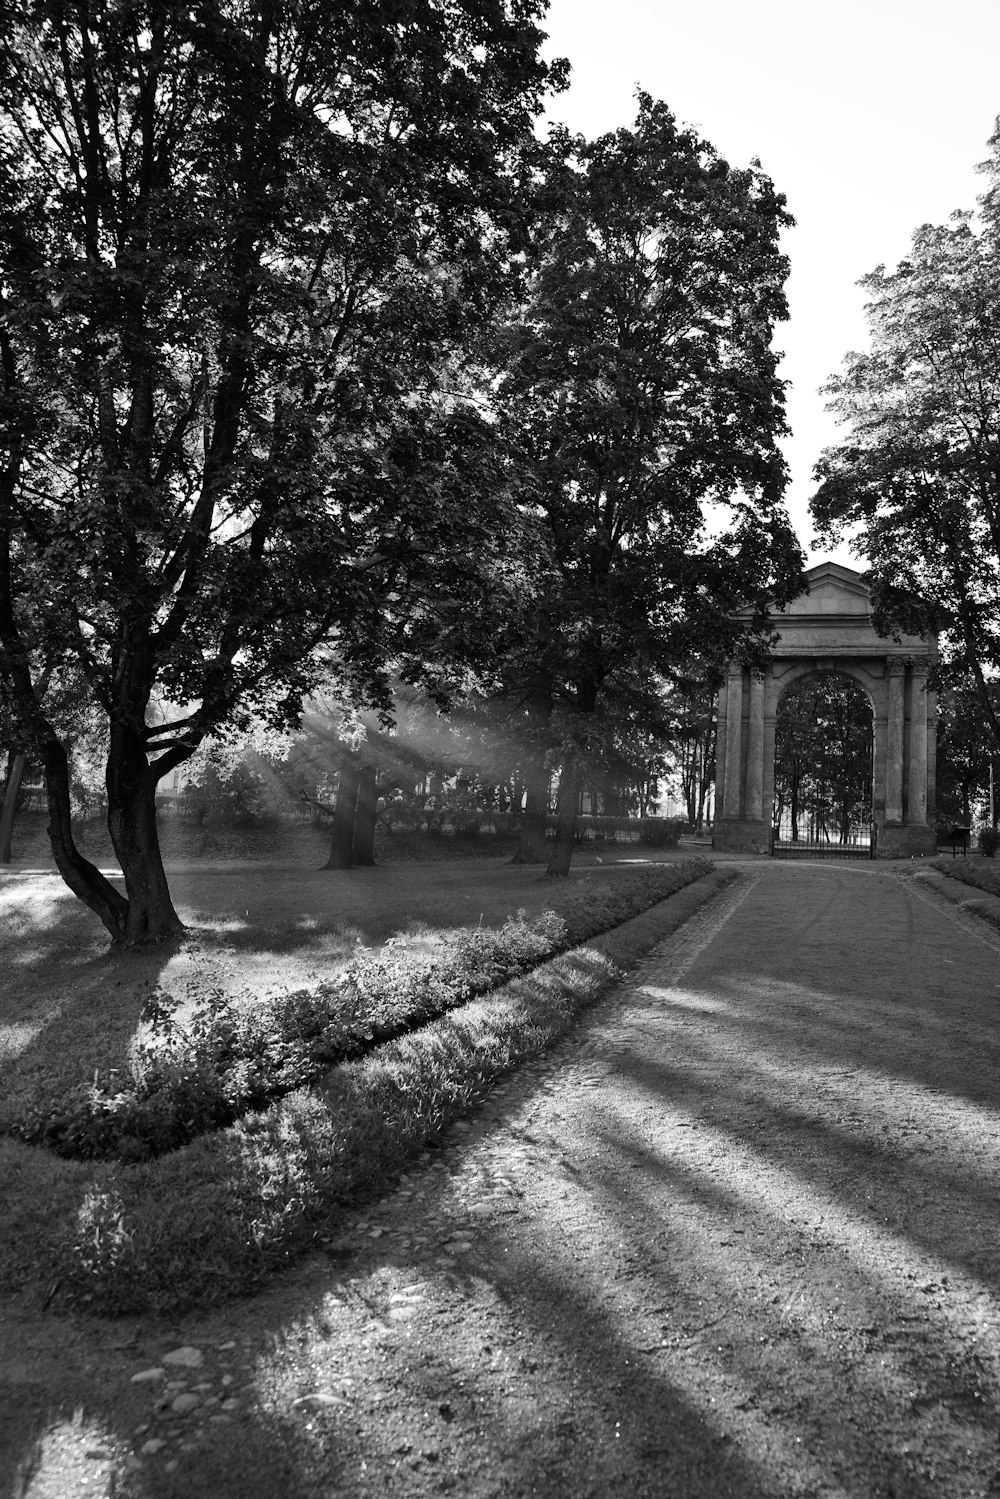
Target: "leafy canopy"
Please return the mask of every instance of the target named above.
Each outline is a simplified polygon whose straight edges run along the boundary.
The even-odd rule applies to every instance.
[[[849,534],[856,554],[867,562],[878,624],[889,630],[942,633],[943,655],[978,683],[980,708],[1000,744],[1000,728],[986,683],[1000,668],[1000,175],[1000,133],[985,168],[992,184],[980,201],[981,217],[956,212],[947,226],[924,225],[914,233],[910,255],[891,272],[880,265],[860,283],[868,294],[869,349],[847,355],[842,372],[825,387],[830,406],[846,429],[844,440],[824,453],[816,469],[818,488],[811,505],[821,539],[834,544]]]
[[[30,673],[24,630],[42,631],[61,657],[74,660],[104,711],[146,737],[145,708],[152,687],[194,706],[183,738],[176,730],[157,767],[162,773],[250,694],[286,687],[293,702],[310,681],[310,646],[323,639],[339,642],[344,674],[363,696],[383,690],[383,659],[398,647],[407,584],[484,536],[487,432],[469,411],[441,397],[442,363],[493,310],[511,267],[532,116],[562,72],[538,61],[540,0],[409,0],[335,5],[288,0],[253,6],[226,0],[186,7],[158,1],[16,0],[8,10],[0,58],[0,324],[5,430],[3,649]],[[469,565],[449,571],[452,593],[472,578]]]
[[[786,475],[776,439],[784,432],[783,394],[771,341],[775,323],[787,315],[783,287],[788,264],[778,249],[778,231],[790,221],[781,197],[757,166],[737,171],[691,131],[679,127],[667,106],[641,93],[636,124],[591,141],[563,139],[564,160],[549,176],[547,209],[533,247],[531,290],[523,315],[508,332],[508,363],[497,393],[504,432],[523,463],[525,501],[542,525],[551,562],[545,649],[555,679],[577,689],[640,663],[671,677],[696,652],[728,656],[740,640],[736,612],[749,606],[759,633],[769,602],[793,593],[801,559],[781,501]]]

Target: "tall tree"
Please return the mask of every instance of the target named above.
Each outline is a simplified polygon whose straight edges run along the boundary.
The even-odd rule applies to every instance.
[[[471,561],[501,527],[479,472],[490,430],[442,389],[442,360],[489,316],[505,286],[541,94],[565,74],[537,57],[544,0],[393,0],[330,5],[326,0],[210,0],[192,7],[156,0],[10,0],[0,39],[0,667],[45,768],[54,855],[63,878],[119,942],[156,940],[179,930],[160,859],[154,813],[155,784],[257,694],[282,690],[290,713],[314,680],[313,646],[333,640],[344,684],[359,700],[387,702],[386,661],[442,628],[441,615],[425,606],[430,581],[452,608],[444,629],[463,639],[462,603],[478,597]],[[39,631],[56,659],[74,667],[108,721],[108,825],[125,881],[124,896],[74,845],[65,748],[40,699],[28,634]],[[187,708],[167,725],[148,722],[154,692]]]
[[[866,561],[878,623],[883,629],[940,633],[944,659],[959,664],[976,684],[980,712],[1000,750],[1000,721],[988,683],[1000,668],[1000,134],[996,135],[986,167],[992,185],[981,200],[982,222],[967,212],[955,213],[947,226],[922,226],[913,236],[910,254],[891,272],[880,266],[860,283],[868,294],[869,349],[847,355],[842,373],[826,386],[830,406],[847,430],[843,441],[825,452],[815,470],[819,485],[811,505],[822,540],[834,543],[848,535],[858,556]]]
[[[524,497],[544,536],[550,573],[511,647],[509,683],[539,744],[550,734],[549,758],[561,764],[560,804],[569,829],[581,759],[616,672],[671,677],[697,653],[719,662],[765,637],[769,603],[781,604],[796,592],[802,559],[782,505],[785,471],[776,441],[784,430],[783,399],[771,334],[786,312],[783,285],[788,265],[778,248],[778,231],[792,220],[760,165],[736,171],[692,131],[680,128],[666,106],[640,94],[637,124],[592,141],[563,140],[563,161],[549,173],[545,216],[535,242],[529,301],[508,337],[506,370],[496,393],[501,427],[519,461]],[[558,836],[549,873],[566,873],[571,844]]]

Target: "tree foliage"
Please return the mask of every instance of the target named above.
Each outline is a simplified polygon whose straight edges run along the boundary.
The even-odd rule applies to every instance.
[[[987,684],[1000,668],[1000,132],[991,140],[992,156],[985,166],[992,185],[980,201],[981,219],[957,212],[947,226],[926,225],[915,231],[909,256],[890,272],[880,265],[860,283],[868,294],[869,349],[847,355],[842,373],[826,386],[831,408],[847,429],[843,442],[825,451],[815,473],[820,485],[811,505],[822,540],[835,543],[849,534],[856,553],[867,562],[878,624],[888,630],[941,633],[944,658],[960,665],[977,685],[980,713],[1000,748],[1000,722]]]
[[[153,811],[156,781],[257,696],[280,693],[290,714],[315,678],[313,647],[333,641],[344,689],[363,701],[386,702],[388,662],[430,657],[439,688],[454,657],[483,646],[484,561],[509,565],[499,544],[502,498],[491,428],[448,390],[449,366],[504,293],[518,239],[532,115],[563,72],[538,60],[540,0],[392,0],[329,5],[325,0],[212,0],[190,8],[158,0],[12,0],[6,11],[0,56],[0,388],[4,437],[0,503],[0,664],[24,728],[44,760],[58,868],[119,941],[155,939],[178,929],[160,864]],[[38,639],[60,669],[73,669],[108,721],[108,828],[127,883],[124,897],[75,849],[70,822],[64,747],[37,689]],[[154,691],[186,708],[167,725],[148,721]]]
[[[937,693],[937,753],[936,800],[938,820],[945,830],[954,825],[972,826],[977,805],[989,806],[991,770],[997,767],[996,744],[983,715],[976,684],[965,672],[951,669],[945,673]],[[1000,708],[1000,690],[996,683],[989,683],[989,692],[995,710]],[[994,820],[998,808],[994,800]]]
[[[778,249],[778,231],[790,221],[783,200],[757,165],[736,171],[690,130],[681,129],[666,106],[640,94],[636,125],[589,141],[565,139],[562,159],[549,174],[545,207],[532,249],[530,294],[521,317],[509,330],[497,400],[501,427],[517,459],[524,503],[539,525],[549,566],[540,594],[511,634],[507,680],[536,736],[560,716],[561,732],[550,734],[550,755],[562,765],[568,804],[575,800],[574,768],[586,760],[600,706],[626,677],[672,677],[695,656],[714,663],[763,644],[769,604],[785,602],[795,591],[802,561],[781,503],[786,474],[776,441],[784,430],[783,395],[771,338],[786,312],[783,285],[788,265]]]

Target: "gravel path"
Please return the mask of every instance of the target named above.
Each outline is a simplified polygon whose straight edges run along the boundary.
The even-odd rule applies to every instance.
[[[397,1191],[262,1298],[166,1329],[131,1323],[111,1329],[47,1318],[21,1376],[40,1392],[33,1443],[22,1443],[18,1499],[74,1499],[78,1493],[177,1499],[330,1499],[335,1496],[656,1496],[661,1499],[875,1499],[965,1499],[1000,1494],[1000,1250],[997,1181],[1000,1158],[1000,935],[898,871],[856,866],[755,865],[649,958],[636,976],[540,1065],[519,1077],[411,1172]],[[0,1335],[26,1334],[11,1313]]]

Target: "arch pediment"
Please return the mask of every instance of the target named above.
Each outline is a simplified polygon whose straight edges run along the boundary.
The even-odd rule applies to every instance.
[[[773,615],[777,638],[771,650],[772,658],[807,658],[853,657],[878,658],[920,655],[937,660],[937,643],[934,637],[904,635],[897,640],[879,634],[873,623],[870,595],[860,573],[841,564],[824,562],[806,571],[806,589],[786,607]]]

